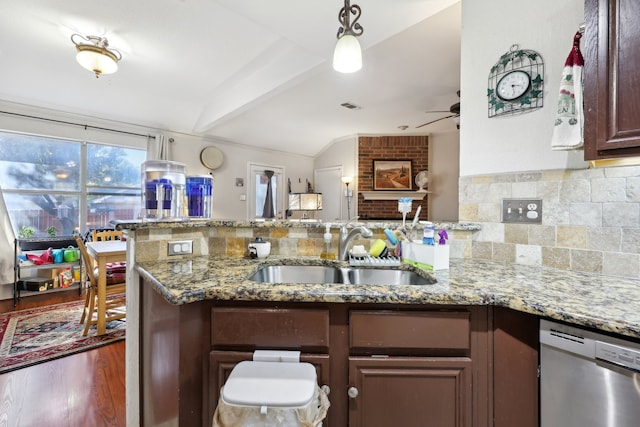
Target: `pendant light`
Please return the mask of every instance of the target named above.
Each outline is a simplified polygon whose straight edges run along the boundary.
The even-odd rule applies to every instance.
[[[333,62],[333,68],[337,71],[343,73],[352,73],[362,69],[362,59],[361,48],[357,37],[363,33],[363,28],[358,22],[362,11],[358,5],[350,5],[350,0],[345,0],[344,7],[340,10],[338,18],[341,25],[337,34],[338,40],[334,51]],[[352,14],[354,18],[352,22],[351,18]]]
[[[79,34],[73,34],[71,37],[72,42],[75,44],[77,52],[76,59],[81,66],[86,69],[95,73],[97,79],[101,74],[108,74],[115,73],[118,68],[117,62],[123,57],[118,50],[109,47],[108,41],[105,37],[93,36],[83,36]]]

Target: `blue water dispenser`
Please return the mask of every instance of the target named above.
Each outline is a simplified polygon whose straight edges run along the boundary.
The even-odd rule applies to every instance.
[[[142,163],[141,167],[142,183],[142,191],[143,219],[152,220],[177,220],[185,217],[186,208],[184,203],[185,197],[185,178],[186,165],[182,163],[172,161],[152,160]]]
[[[201,175],[196,176],[190,176],[186,178],[186,192],[188,211],[188,216],[194,218],[211,218],[212,208],[213,180],[211,176]]]

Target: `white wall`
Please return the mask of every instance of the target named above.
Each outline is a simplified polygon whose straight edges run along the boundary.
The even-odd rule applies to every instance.
[[[351,203],[351,215],[354,216],[357,211],[357,173],[358,169],[357,158],[357,145],[358,137],[355,135],[338,140],[327,147],[315,157],[313,168],[317,169],[338,166],[342,166],[343,176],[354,176],[354,183],[349,185],[353,190],[353,197]],[[347,218],[347,203],[343,199],[341,218]]]
[[[429,142],[429,182],[427,190],[431,192],[428,196],[429,206],[429,220],[438,221],[458,221],[458,187],[459,169],[460,139],[458,131],[443,133],[437,133],[430,135]]]
[[[187,175],[212,174],[214,181],[213,208],[213,218],[218,219],[231,219],[242,220],[247,219],[247,201],[240,200],[242,195],[250,198],[247,167],[249,162],[281,167],[285,168],[285,179],[283,183],[286,195],[287,178],[291,179],[292,192],[301,192],[306,191],[306,179],[313,184],[313,161],[311,157],[297,155],[225,142],[203,139],[198,137],[167,132],[167,137],[174,137],[174,142],[169,149],[173,160],[187,164]],[[200,151],[207,146],[215,146],[224,154],[224,163],[217,169],[211,172],[200,163]],[[236,178],[244,178],[244,187],[236,186]]]
[[[560,79],[564,62],[572,46],[573,37],[580,23],[584,22],[584,0],[540,0],[534,1],[512,0],[464,0],[462,5],[461,90],[460,176],[506,172],[586,167],[582,151],[568,152],[550,151],[550,141],[555,115]],[[487,118],[487,83],[490,69],[513,44],[518,44],[521,49],[531,49],[541,53],[545,66],[544,107],[526,114],[512,116]]]
[[[13,103],[0,100],[0,111],[11,114],[0,113],[0,129],[4,130],[65,138],[72,140],[101,142],[128,147],[145,148],[147,144],[147,138],[114,132],[107,132],[96,129],[61,123],[66,122],[78,123],[91,126],[107,128],[113,130],[134,133],[142,135],[155,135],[157,130],[125,123],[108,121],[86,116],[75,115],[54,110]],[[37,120],[30,117],[41,117],[48,120]]]

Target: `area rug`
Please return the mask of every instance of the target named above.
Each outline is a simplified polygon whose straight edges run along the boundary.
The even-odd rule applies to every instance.
[[[124,339],[126,323],[124,319],[107,323],[107,331],[104,335],[96,336],[95,325],[90,329],[87,337],[82,336],[84,325],[79,323],[84,305],[84,301],[60,304],[0,314],[0,374],[6,372],[95,348]]]

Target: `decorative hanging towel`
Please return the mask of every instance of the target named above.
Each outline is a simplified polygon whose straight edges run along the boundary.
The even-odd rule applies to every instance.
[[[583,100],[583,72],[584,60],[580,50],[580,41],[582,34],[579,30],[574,37],[573,46],[571,51],[565,62],[561,81],[556,118],[550,147],[554,150],[572,150],[582,148],[584,142],[583,135],[584,119],[583,115],[584,111]]]

